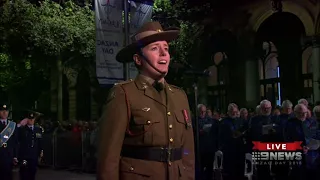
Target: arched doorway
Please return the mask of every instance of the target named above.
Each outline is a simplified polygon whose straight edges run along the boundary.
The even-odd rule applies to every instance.
[[[209,104],[207,104],[213,108],[213,110],[223,111],[226,109],[227,105],[227,97],[226,86],[228,79],[228,72],[229,74],[228,68],[226,63],[227,61],[227,55],[223,52],[216,52],[213,56],[212,58],[214,65],[209,67],[208,70],[210,71],[211,75],[212,76],[208,78],[208,94]]]
[[[237,46],[238,41],[236,36],[229,30],[224,29],[216,32],[212,38],[213,45],[210,46],[212,55],[211,60],[209,64],[214,64],[208,68],[211,72],[212,77],[208,78],[208,84],[207,89],[209,104],[212,108],[224,112],[226,111],[228,103],[231,102],[239,102],[238,97],[239,97],[238,93],[239,81],[231,81],[234,79],[240,79],[236,76],[239,74],[239,70],[238,66],[239,62],[239,58],[237,55]],[[237,88],[237,91],[233,90]]]
[[[278,54],[277,49],[273,42],[263,42],[262,47],[265,51],[265,54],[259,60],[259,66],[260,88],[260,93],[261,99],[268,99],[275,105],[280,105],[281,103],[281,93],[280,86],[281,88],[280,79],[280,75],[279,73],[280,71],[278,59]]]
[[[279,104],[281,100],[289,99],[294,102],[303,95],[302,57],[301,41],[301,37],[305,35],[305,29],[300,19],[293,14],[286,12],[277,12],[272,15],[261,24],[258,30],[256,40],[256,52],[259,52],[260,59],[268,60],[271,70],[273,73],[273,77],[263,77],[260,82],[263,89],[261,96],[264,98],[271,100],[274,105]],[[265,43],[263,42],[271,42],[270,45],[269,51],[276,50],[272,58],[266,57],[266,49],[261,46]],[[266,72],[268,68],[261,71]],[[267,63],[265,67],[267,67]]]
[[[312,78],[313,80],[312,62],[311,58],[312,54],[312,46],[310,46],[305,49],[304,50],[302,54],[302,67],[303,85],[303,93],[302,97],[307,99],[310,102],[314,101],[313,100],[313,85]]]

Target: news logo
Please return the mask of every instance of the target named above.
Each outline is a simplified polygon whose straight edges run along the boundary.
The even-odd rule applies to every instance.
[[[253,142],[254,145],[252,155],[252,163],[256,165],[301,165],[302,163],[302,152],[301,141],[295,141],[297,142],[288,143],[284,143],[264,142]]]

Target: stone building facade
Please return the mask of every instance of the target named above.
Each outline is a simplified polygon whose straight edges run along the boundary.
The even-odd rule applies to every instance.
[[[209,68],[215,75],[208,80],[208,94],[211,105],[225,110],[227,102],[237,102],[240,106],[255,107],[260,100],[267,98],[275,105],[279,104],[286,99],[290,99],[295,103],[297,99],[303,97],[308,99],[312,104],[320,100],[320,0],[288,0],[284,1],[278,0],[259,0],[257,1],[243,1],[242,5],[237,5],[236,11],[227,11],[222,15],[219,16],[219,25],[233,36],[237,42],[235,52],[228,53],[228,49],[212,52],[212,60],[214,65]],[[208,20],[209,24],[217,22]]]

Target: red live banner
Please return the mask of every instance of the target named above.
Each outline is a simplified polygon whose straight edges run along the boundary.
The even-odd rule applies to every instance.
[[[253,141],[254,146],[253,149],[253,150],[264,151],[291,151],[302,150],[301,143],[302,145],[302,141],[297,141],[289,143],[279,143],[267,142],[263,142]]]

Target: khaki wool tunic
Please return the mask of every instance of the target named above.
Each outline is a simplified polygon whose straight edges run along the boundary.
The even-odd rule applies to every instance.
[[[194,143],[193,130],[191,126],[191,116],[187,97],[184,91],[177,87],[165,83],[164,89],[160,93],[152,86],[153,80],[142,75],[138,75],[134,81],[129,81],[115,85],[110,92],[101,118],[100,131],[100,141],[98,161],[98,173],[97,171],[98,180],[144,180],[148,179],[153,180],[194,180],[194,164],[195,160],[194,153]],[[183,148],[182,160],[162,162],[129,158],[121,156],[121,151],[123,146],[156,147]],[[127,110],[127,104],[129,104],[130,111]],[[131,121],[129,122],[129,117],[131,117]],[[131,133],[135,135],[128,135]]]

